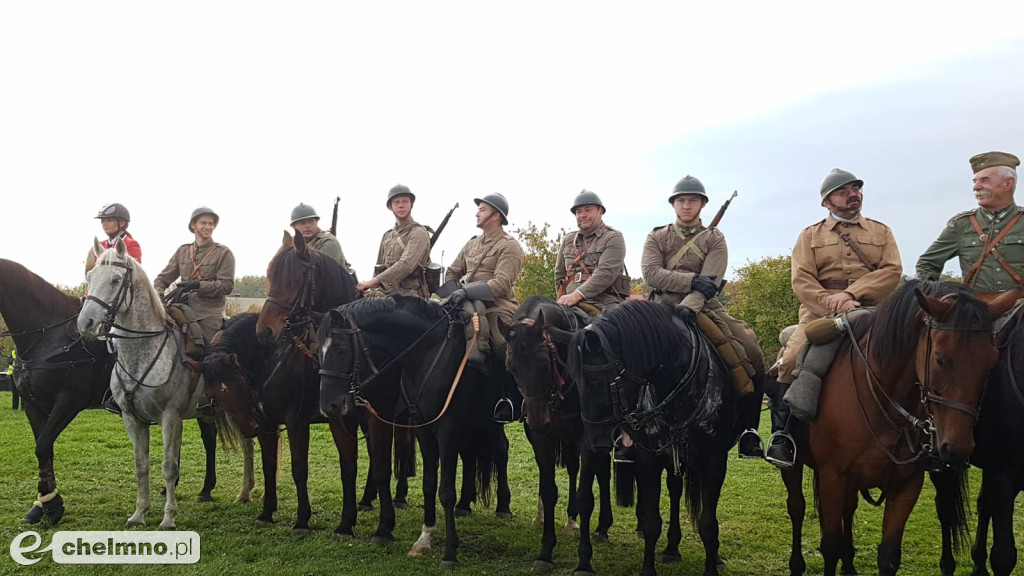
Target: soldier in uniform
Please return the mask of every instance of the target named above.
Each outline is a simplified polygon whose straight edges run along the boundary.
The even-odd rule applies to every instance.
[[[889,227],[883,223],[861,216],[863,182],[848,171],[833,168],[823,179],[820,189],[821,205],[830,212],[825,219],[802,230],[792,251],[791,266],[792,288],[801,303],[798,326],[789,339],[778,370],[779,389],[772,403],[772,431],[783,430],[790,412],[781,399],[795,377],[796,357],[806,341],[804,330],[807,323],[819,318],[840,314],[861,306],[874,306],[891,294],[898,286],[901,279],[902,265],[897,245]],[[792,463],[794,454],[789,438],[779,434],[767,449],[767,460],[780,465]]]
[[[566,236],[562,243],[556,265],[555,278],[558,289],[558,303],[568,306],[579,306],[592,315],[611,310],[628,298],[630,291],[630,278],[624,274],[625,242],[620,232],[603,223],[605,208],[598,194],[583,189],[576,197],[571,208],[580,230]]]
[[[357,289],[361,291],[377,289],[388,295],[398,295],[428,297],[423,270],[429,260],[430,240],[425,227],[415,221],[411,215],[415,197],[408,187],[400,184],[391,188],[387,200],[387,207],[395,214],[396,222],[394,228],[384,233],[381,241],[373,278],[357,285]]]
[[[95,218],[99,219],[103,230],[107,238],[99,243],[104,248],[111,248],[119,238],[125,245],[127,253],[137,261],[141,263],[141,248],[139,244],[127,230],[130,222],[130,214],[126,207],[119,203],[114,203],[103,206]],[[90,246],[86,260],[86,273],[95,266],[96,256]]]
[[[198,207],[191,215],[188,228],[194,235],[194,241],[179,247],[162,272],[158,274],[153,283],[158,293],[162,293],[171,283],[180,278],[178,288],[187,294],[186,303],[195,315],[204,340],[208,345],[222,325],[227,296],[232,292],[235,274],[235,258],[229,248],[213,241],[212,234],[219,222],[219,216],[209,207]]]
[[[714,320],[728,339],[738,343],[733,347],[740,361],[747,382],[754,378],[754,393],[749,392],[741,397],[741,408],[745,431],[740,437],[739,452],[741,457],[763,458],[764,454],[757,429],[760,415],[762,394],[765,371],[763,356],[754,333],[744,322],[728,315],[717,297],[721,278],[725,275],[728,263],[728,250],[724,235],[716,228],[705,228],[699,216],[708,199],[705,188],[697,178],[687,175],[676,184],[668,200],[676,212],[675,222],[655,229],[647,236],[642,257],[643,278],[652,289],[650,300],[676,305],[679,314],[695,322],[695,315],[703,310]]]
[[[318,225],[320,218],[315,209],[311,206],[301,203],[291,211],[291,225],[296,232],[302,235],[304,240],[308,246],[331,258],[343,266],[351,274],[355,274],[345,258],[339,241],[332,233],[320,229]]]
[[[524,253],[517,240],[503,230],[503,225],[507,225],[508,201],[500,194],[491,194],[473,200],[479,208],[476,214],[476,225],[483,233],[470,239],[446,271],[445,282],[456,281],[465,286],[476,282],[486,282],[495,301],[486,303],[486,318],[489,328],[492,356],[496,364],[504,364],[506,343],[497,321],[500,317],[507,327],[512,324],[514,315],[519,305],[512,286],[522,271]],[[501,374],[504,378],[502,396],[494,410],[494,419],[505,424],[514,420],[513,404],[510,399],[509,378],[500,365],[497,370],[491,370],[491,374]],[[465,289],[458,289],[450,298],[453,302],[465,297]]]
[[[916,277],[926,280],[938,280],[948,259],[958,257],[964,283],[980,293],[998,293],[1024,284],[1024,208],[1015,204],[1016,167],[1021,163],[1015,155],[1002,152],[988,152],[971,157],[970,163],[974,173],[974,194],[978,204],[976,209],[959,213],[949,220],[937,239],[919,259],[916,264]]]

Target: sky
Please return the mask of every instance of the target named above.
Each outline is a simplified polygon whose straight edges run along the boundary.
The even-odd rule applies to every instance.
[[[625,234],[630,275],[638,277],[645,234],[675,217],[666,201],[676,181],[688,173],[702,179],[711,197],[704,222],[734,189],[740,193],[720,226],[729,241],[731,266],[789,253],[799,231],[827,215],[819,203],[818,184],[832,167],[848,169],[865,181],[865,215],[891,225],[908,272],[951,215],[974,206],[968,157],[997,149],[1024,155],[1022,124],[1024,39],[1019,2],[979,2],[963,8],[928,2],[665,2],[367,3],[341,2],[59,2],[6,3],[0,10],[0,192],[4,233],[0,257],[18,261],[54,284],[79,285],[92,238],[103,234],[95,215],[105,203],[123,202],[133,214],[130,230],[142,246],[144,268],[153,276],[163,268],[177,247],[193,239],[186,226],[193,208],[209,205],[222,217],[213,237],[236,254],[236,276],[263,275],[298,202],[314,205],[327,229],[334,197],[341,197],[338,238],[362,280],[370,277],[381,235],[395,222],[384,201],[394,183],[407,184],[417,196],[413,216],[434,227],[457,201],[459,206],[431,256],[446,266],[475,231],[473,199],[497,191],[510,200],[509,230],[532,223],[574,231],[571,201],[582,188],[598,192],[607,208],[605,222]]]

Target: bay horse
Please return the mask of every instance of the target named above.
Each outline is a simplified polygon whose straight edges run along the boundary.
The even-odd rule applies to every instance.
[[[525,432],[532,446],[539,471],[539,490],[540,500],[537,520],[544,525],[540,553],[533,564],[533,572],[550,571],[553,567],[552,553],[557,541],[554,516],[559,493],[555,478],[557,466],[565,467],[569,475],[566,532],[578,530],[577,479],[581,465],[585,468],[595,465],[595,460],[603,460],[605,465],[596,467],[590,474],[596,474],[600,492],[601,511],[598,524],[591,538],[598,541],[607,541],[607,533],[612,521],[609,469],[606,455],[594,454],[582,447],[583,432],[578,391],[565,372],[568,345],[573,333],[583,328],[590,319],[583,319],[572,309],[543,296],[531,296],[525,300],[516,313],[512,325],[501,329],[507,334],[508,348],[506,365],[525,401]]]
[[[78,317],[78,329],[84,338],[95,339],[104,336],[112,341],[117,357],[110,381],[111,394],[122,409],[122,419],[134,447],[138,494],[135,511],[128,519],[126,527],[145,525],[145,515],[150,507],[149,472],[150,426],[155,423],[161,425],[164,451],[162,467],[166,496],[161,529],[173,529],[178,508],[176,490],[178,480],[183,419],[197,418],[197,407],[203,391],[199,383],[199,374],[186,365],[180,332],[166,314],[160,298],[140,265],[127,254],[124,244],[119,241],[105,252],[95,240],[94,250],[99,254],[96,266],[88,275],[88,292]]]
[[[610,451],[613,431],[620,426],[636,443],[637,504],[645,545],[642,575],[655,576],[655,549],[662,530],[660,511],[661,473],[666,469],[685,480],[686,507],[691,523],[696,526],[705,550],[704,576],[717,575],[721,560],[717,508],[726,474],[728,454],[742,430],[737,398],[728,369],[708,341],[694,325],[675,317],[671,308],[660,303],[631,299],[574,335],[569,347],[568,373],[579,388],[586,445],[594,450]],[[584,527],[592,510],[592,499],[586,499],[581,487],[581,538],[576,575],[593,575],[592,549]],[[674,547],[677,552],[680,535],[670,532],[669,555]]]
[[[79,335],[75,324],[81,305],[80,299],[64,293],[16,262],[0,258],[0,314],[6,323],[9,332],[2,334],[12,338],[18,351],[12,375],[12,392],[21,395],[23,407],[35,438],[35,452],[38,463],[38,496],[21,523],[36,524],[43,520],[51,524],[58,524],[65,514],[64,500],[58,492],[54,468],[54,444],[57,438],[81,410],[99,407],[104,393],[108,388],[114,359],[102,342],[85,342]]]
[[[809,425],[798,424],[794,432],[798,448],[796,466],[781,473],[787,489],[787,509],[793,526],[790,573],[798,576],[806,570],[801,541],[802,524],[806,506],[802,490],[803,465],[814,468],[815,501],[819,514],[824,574],[833,576],[841,563],[843,574],[855,574],[852,530],[858,492],[868,498],[867,489],[881,488],[878,504],[885,502],[881,542],[876,555],[879,575],[893,576],[900,566],[903,535],[908,518],[920,494],[926,469],[946,464],[956,468],[964,466],[975,445],[973,430],[988,374],[997,361],[998,353],[992,331],[992,319],[1012,307],[1016,295],[1003,296],[986,305],[960,284],[910,280],[873,311],[852,323],[833,363],[823,379],[818,415]],[[962,508],[950,516],[966,521]],[[947,506],[964,506],[962,499]],[[964,475],[953,475],[957,483]]]
[[[321,411],[335,418],[361,405],[381,420],[415,430],[423,458],[424,523],[420,536],[408,555],[421,557],[430,547],[430,534],[435,530],[439,465],[440,469],[440,499],[445,518],[445,549],[441,564],[447,569],[457,566],[456,496],[455,481],[458,456],[465,439],[482,439],[487,453],[478,454],[480,489],[485,504],[489,499],[490,474],[497,472],[497,516],[510,517],[510,494],[507,477],[508,443],[501,425],[490,420],[495,399],[492,387],[480,380],[486,376],[465,365],[475,338],[467,345],[463,325],[469,320],[459,307],[444,306],[419,298],[398,296],[360,300],[330,311],[321,324]]]

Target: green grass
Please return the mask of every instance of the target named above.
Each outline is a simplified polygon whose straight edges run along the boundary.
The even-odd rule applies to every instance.
[[[241,483],[241,453],[219,454],[219,483],[213,504],[193,502],[202,482],[203,454],[195,422],[186,422],[177,528],[198,532],[203,540],[199,563],[162,568],[174,574],[251,574],[279,576],[307,574],[380,574],[397,575],[444,574],[439,565],[442,550],[443,526],[434,536],[433,549],[426,558],[414,559],[406,556],[422,525],[422,497],[418,478],[412,479],[409,510],[399,510],[394,544],[383,549],[368,542],[376,523],[376,512],[361,513],[354,542],[336,543],[330,537],[341,516],[341,489],[337,458],[326,426],[314,426],[310,476],[313,534],[299,539],[289,535],[296,507],[286,456],[279,496],[280,508],[273,526],[256,526],[263,476],[258,472],[254,503],[237,504],[233,501]],[[31,527],[47,541],[54,530],[120,530],[133,509],[136,491],[131,447],[119,417],[94,409],[79,415],[56,443],[56,474],[68,511],[59,527]],[[785,492],[778,474],[765,463],[732,459],[719,511],[725,575],[787,575],[790,525],[785,512]],[[471,517],[459,520],[461,574],[520,575],[527,573],[539,549],[540,528],[531,523],[536,510],[536,472],[531,450],[519,425],[510,425],[511,459],[509,468],[514,519],[502,520],[478,506]],[[56,570],[77,574],[150,574],[160,569],[152,566],[57,566],[47,553],[37,565],[21,567],[6,552],[13,538],[27,528],[19,523],[35,498],[37,471],[31,432],[24,414],[10,410],[10,393],[0,393],[0,574],[50,574]],[[901,574],[935,574],[940,550],[939,527],[935,518],[930,483],[907,527]],[[638,574],[643,544],[633,536],[634,511],[616,507],[610,544],[596,546],[594,565],[599,575]],[[856,517],[857,564],[862,574],[875,573],[874,552],[880,538],[881,511],[862,502]],[[684,524],[683,564],[658,565],[659,575],[701,574],[704,552],[698,536]],[[811,506],[804,532],[804,552],[809,574],[822,573],[817,520]],[[146,529],[155,529],[162,514],[159,428],[153,428],[153,504]],[[575,565],[577,537],[559,531],[555,574],[570,574]],[[1024,531],[1024,507],[1018,502],[1015,532],[1019,540]],[[564,524],[565,482],[561,481],[558,526]],[[970,574],[969,557],[963,556],[957,574]],[[980,473],[972,471],[972,493],[980,486]],[[361,463],[360,486],[365,477],[365,461]]]

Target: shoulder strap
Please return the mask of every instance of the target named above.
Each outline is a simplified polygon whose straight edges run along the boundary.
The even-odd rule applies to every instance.
[[[971,267],[964,278],[964,284],[970,285],[978,273],[985,259],[990,254],[999,262],[1018,285],[1024,286],[1024,280],[996,249],[995,247],[1020,219],[1024,212],[1019,211],[1016,215],[1009,220],[998,235],[991,238],[983,231],[974,214],[970,214],[970,222],[984,244],[982,254]]]
[[[671,271],[685,256],[688,252],[693,251],[697,256],[703,260],[707,255],[695,245],[701,233],[698,233],[679,250],[668,263],[666,268]],[[676,225],[669,225],[679,238],[685,241],[685,237]]]
[[[855,242],[850,239],[850,234],[845,232],[841,233],[833,229],[837,233],[838,233],[843,242],[850,248],[862,263],[872,272],[878,269],[878,266],[869,262]]]

